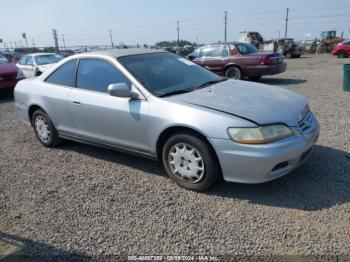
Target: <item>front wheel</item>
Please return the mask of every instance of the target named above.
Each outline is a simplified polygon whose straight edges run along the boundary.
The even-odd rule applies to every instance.
[[[340,58],[346,58],[347,56],[347,55],[344,51],[340,51],[337,53],[337,57]]]
[[[220,178],[220,169],[215,154],[206,141],[190,134],[182,133],[184,134],[178,134],[168,139],[163,148],[162,157],[163,163],[167,173],[172,180],[180,186],[195,191],[202,191],[212,186]]]
[[[232,66],[228,68],[227,68],[225,72],[225,77],[238,80],[242,79],[242,74],[241,70],[237,67],[236,66]]]
[[[47,147],[54,147],[58,145],[61,141],[61,140],[58,136],[58,135],[57,131],[52,122],[48,116],[45,112],[39,109],[34,112],[34,113],[32,117],[32,124],[36,136],[41,143]]]

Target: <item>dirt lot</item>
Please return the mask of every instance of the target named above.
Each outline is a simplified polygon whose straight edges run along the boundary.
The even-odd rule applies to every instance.
[[[230,183],[221,183],[205,193],[196,193],[179,188],[164,176],[164,172],[158,163],[136,157],[72,142],[68,142],[56,149],[47,149],[40,145],[29,127],[19,121],[11,95],[0,97],[0,254],[68,255],[86,257],[101,254],[153,255],[157,254],[186,255],[190,254],[277,255],[326,255],[350,255],[350,93],[342,92],[342,64],[350,61],[337,59],[329,55],[317,55],[288,61],[288,72],[272,77],[264,78],[260,82],[281,86],[305,95],[321,126],[321,135],[311,158],[305,165],[282,179],[261,185],[246,185]]]

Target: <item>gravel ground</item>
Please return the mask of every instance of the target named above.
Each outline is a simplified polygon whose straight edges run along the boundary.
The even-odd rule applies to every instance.
[[[329,55],[310,56],[300,59],[288,60],[287,72],[273,77],[263,78],[261,82],[281,86],[305,95],[321,125],[321,136],[309,161],[291,174],[273,182],[259,185],[246,185],[222,182],[209,191],[198,193],[179,188],[164,176],[164,171],[158,163],[125,154],[71,142],[66,143],[56,149],[48,149],[40,145],[31,129],[18,119],[12,96],[1,96],[0,104],[0,255],[14,254],[86,256],[127,254],[132,255],[180,255],[206,254],[225,255],[350,255],[350,93],[342,92],[342,64],[350,60],[333,58]]]

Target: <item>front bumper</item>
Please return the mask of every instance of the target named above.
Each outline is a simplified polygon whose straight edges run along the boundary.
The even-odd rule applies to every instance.
[[[316,143],[319,135],[319,126],[314,116],[310,127],[307,131],[302,131],[297,128],[292,128],[295,134],[285,139],[262,145],[251,145],[239,144],[227,139],[209,139],[213,146],[217,154],[223,174],[223,179],[230,182],[253,183],[261,183],[273,180],[287,174],[305,162],[311,154],[313,145]]]

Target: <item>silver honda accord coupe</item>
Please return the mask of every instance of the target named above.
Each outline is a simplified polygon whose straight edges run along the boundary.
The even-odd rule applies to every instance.
[[[203,190],[211,186],[221,177],[226,181],[246,183],[260,183],[272,180],[287,174],[307,160],[319,135],[319,126],[305,99],[300,95],[281,88],[255,83],[222,78],[202,67],[174,54],[157,50],[143,49],[122,49],[99,52],[78,54],[65,59],[38,77],[20,81],[15,88],[15,102],[21,118],[33,127],[35,134],[40,142],[47,147],[54,147],[65,139],[101,146],[136,154],[162,161],[168,176],[180,186],[193,190]]]

